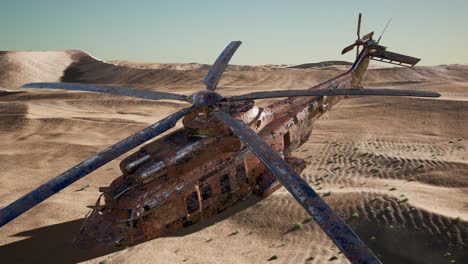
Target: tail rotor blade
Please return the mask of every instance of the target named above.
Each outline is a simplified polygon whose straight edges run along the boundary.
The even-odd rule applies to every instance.
[[[361,39],[360,35],[361,27],[362,14],[360,12],[359,15],[358,19],[357,34],[357,39]]]
[[[364,41],[365,41],[372,38],[374,34],[374,32],[371,32],[363,36],[361,40]]]
[[[214,114],[216,118],[224,122],[231,130],[265,165],[280,182],[332,240],[348,259],[353,263],[381,263],[379,260],[351,229],[300,176],[292,170],[276,151],[263,141],[261,137],[251,130],[247,125],[240,121],[223,112],[219,111]]]
[[[185,108],[167,117],[129,137],[124,139],[82,162],[54,178],[0,210],[0,227],[1,227],[38,204],[78,180],[125,153],[153,138],[174,127],[178,120],[184,116],[192,112],[192,108]]]
[[[292,97],[311,96],[403,96],[426,97],[440,97],[439,93],[427,91],[388,89],[361,89],[323,89],[307,90],[309,89],[301,90],[283,90],[273,91],[255,92],[237,96],[227,97],[227,101],[252,100],[270,98]]]
[[[342,54],[344,54],[352,50],[356,45],[355,43],[352,44],[346,47],[342,50]]]
[[[204,80],[204,83],[207,89],[214,91],[222,75],[230,60],[238,48],[242,43],[241,41],[232,41],[224,50],[219,56],[215,62],[210,69]]]
[[[65,83],[55,82],[39,82],[37,83],[29,83],[20,87],[23,88],[28,88],[51,89],[59,89],[79,91],[83,91],[112,94],[152,100],[156,100],[169,99],[174,100],[187,101],[187,96],[178,94],[146,90],[141,90],[133,88],[116,86],[99,85],[85,84]]]

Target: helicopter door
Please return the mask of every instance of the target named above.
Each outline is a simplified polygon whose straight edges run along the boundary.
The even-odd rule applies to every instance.
[[[249,179],[247,175],[246,168],[244,161],[243,161],[235,167],[236,184],[241,193],[248,193],[250,190]]]

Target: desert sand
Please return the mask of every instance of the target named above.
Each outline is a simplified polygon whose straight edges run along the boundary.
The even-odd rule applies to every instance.
[[[435,99],[378,97],[346,98],[318,121],[308,142],[295,151],[295,155],[309,162],[302,175],[345,220],[385,263],[467,263],[468,257],[468,65],[444,65],[431,67],[370,69],[365,79],[367,87],[405,88],[437,91],[443,96]],[[208,69],[208,65],[144,63],[120,61],[102,62],[81,51],[53,51],[47,52],[0,52],[0,207],[4,206],[91,155],[187,105],[173,101],[152,101],[85,92],[24,90],[16,87],[31,81],[59,81],[122,85],[188,94],[204,88],[202,81]],[[2,228],[0,234],[0,263],[9,263],[314,263],[349,263],[346,259],[283,187],[263,201],[251,201],[203,225],[128,248],[103,251],[84,251],[73,247],[72,241],[89,209],[98,197],[98,187],[107,185],[119,175],[118,164],[122,157],[68,187]],[[284,66],[230,66],[221,80],[218,91],[225,95],[261,90],[292,88],[306,88],[339,74],[347,67],[343,65],[317,67],[288,68]],[[263,105],[273,102],[269,100],[258,102]],[[301,224],[298,230],[291,229],[295,224]]]

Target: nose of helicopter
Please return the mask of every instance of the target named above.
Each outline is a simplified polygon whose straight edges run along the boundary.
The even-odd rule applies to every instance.
[[[103,248],[111,246],[119,246],[124,239],[124,230],[125,224],[123,223],[117,222],[111,218],[108,214],[102,213],[98,211],[93,211],[86,219],[79,233],[75,239],[74,244],[78,247],[82,249],[92,249]]]

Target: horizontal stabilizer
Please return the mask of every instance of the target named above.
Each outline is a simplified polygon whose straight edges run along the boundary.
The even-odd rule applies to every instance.
[[[387,51],[383,50],[374,50],[369,53],[371,59],[392,64],[411,67],[417,64],[420,60],[421,59],[417,58],[392,52]]]

